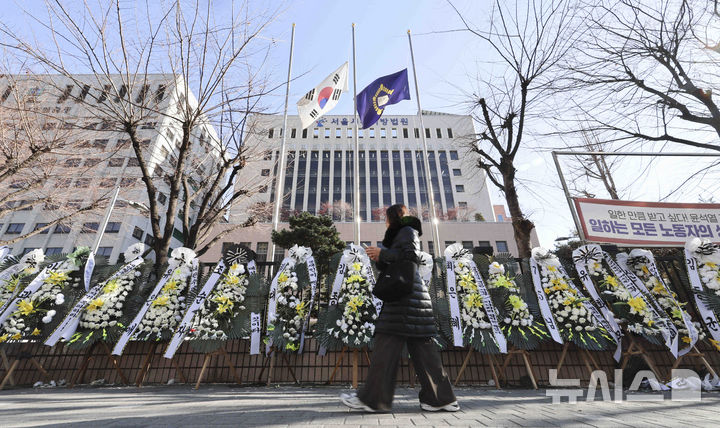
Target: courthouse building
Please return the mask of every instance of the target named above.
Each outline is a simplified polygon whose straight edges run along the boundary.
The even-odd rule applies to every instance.
[[[160,228],[164,227],[164,211],[167,206],[169,184],[162,178],[177,165],[177,152],[182,134],[172,116],[176,114],[178,102],[184,96],[181,78],[164,74],[137,77],[138,87],[123,86],[120,76],[111,76],[110,82],[98,75],[77,75],[72,78],[55,75],[30,75],[0,76],[0,109],[3,131],[2,136],[4,147],[14,144],[29,144],[30,140],[52,142],[62,139],[62,144],[44,156],[39,167],[48,178],[37,188],[27,174],[0,181],[0,199],[5,207],[24,207],[12,210],[0,217],[0,244],[24,235],[61,217],[62,212],[71,212],[104,195],[111,196],[115,187],[120,187],[119,197],[100,244],[98,255],[108,257],[113,264],[128,246],[137,242],[149,243],[153,240],[148,212],[142,209],[149,204],[137,158],[126,134],[113,129],[92,106],[101,103],[118,103],[118,99],[108,95],[110,83],[117,86],[120,94],[148,108],[137,131],[153,180],[159,191],[157,198],[162,218]],[[79,245],[93,246],[104,212],[103,208],[75,215],[68,220],[40,233],[9,245],[16,256],[40,247],[48,255],[70,252]],[[193,136],[197,141],[189,158],[201,160],[195,169],[207,169],[216,165],[220,155],[215,131],[211,125],[200,125]],[[181,221],[176,217],[171,247],[175,248],[183,244]],[[203,179],[188,168],[189,181]],[[191,92],[188,99],[191,104],[196,102]],[[12,198],[16,191],[24,199]],[[28,120],[34,123],[29,127],[24,125]],[[190,217],[194,215],[192,202]]]
[[[422,148],[421,132],[425,134],[428,147],[429,176],[432,183],[439,221],[439,240],[443,249],[451,243],[460,242],[466,247],[493,246],[496,252],[505,251],[517,254],[511,223],[503,220],[497,221],[485,175],[474,166],[475,157],[468,149],[470,137],[475,133],[471,116],[424,112],[423,119],[425,127],[421,129],[419,117],[412,115],[384,115],[373,127],[358,132],[360,150],[356,161],[354,154],[354,116],[326,115],[303,131],[298,116],[288,116],[286,156],[286,168],[278,174],[277,170],[283,131],[283,117],[277,114],[259,119],[254,137],[246,143],[252,159],[240,179],[258,185],[261,191],[231,210],[230,224],[217,226],[220,230],[254,216],[260,221],[255,226],[234,231],[224,237],[225,244],[240,242],[250,246],[264,261],[271,246],[270,237],[276,179],[282,182],[281,229],[288,227],[287,218],[294,213],[305,212],[331,215],[343,240],[350,243],[353,239],[353,185],[356,178],[360,183],[360,241],[370,245],[381,241],[385,230],[384,208],[396,203],[402,203],[424,221],[421,243],[424,250],[433,253],[433,247],[429,216],[429,202]],[[218,245],[202,257],[207,261],[217,260],[223,246]],[[359,177],[354,177],[353,164],[359,161]],[[538,245],[537,236],[533,234],[533,244]]]

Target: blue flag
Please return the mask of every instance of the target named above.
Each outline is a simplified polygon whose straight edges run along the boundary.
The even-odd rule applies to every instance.
[[[387,105],[395,104],[403,100],[410,99],[407,71],[407,68],[396,73],[378,78],[360,92],[357,96],[357,108],[363,129],[370,127],[378,121]]]

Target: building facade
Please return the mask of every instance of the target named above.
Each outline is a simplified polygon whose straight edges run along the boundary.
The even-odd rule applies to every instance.
[[[151,243],[153,238],[147,209],[148,198],[137,158],[126,133],[113,129],[93,106],[99,103],[119,103],[107,94],[108,85],[116,85],[120,93],[137,104],[147,106],[147,111],[141,112],[142,122],[137,131],[148,167],[159,192],[157,196],[161,217],[167,207],[169,185],[165,178],[177,165],[177,152],[182,134],[174,117],[178,108],[178,101],[187,96],[190,103],[196,102],[192,94],[184,94],[181,79],[171,75],[158,74],[142,76],[135,87],[126,87],[118,75],[107,81],[96,75],[78,75],[70,77],[51,75],[0,76],[0,112],[3,118],[2,144],[6,145],[41,140],[48,144],[64,139],[44,155],[41,165],[18,171],[18,178],[0,181],[0,199],[7,208],[24,204],[22,209],[6,210],[0,218],[0,244],[29,233],[94,199],[112,195],[114,189],[120,187],[119,196],[99,247],[98,255],[107,257],[110,263],[115,263],[128,246],[138,242]],[[93,246],[105,209],[101,207],[78,215],[45,231],[10,244],[13,254],[20,255],[37,248],[43,249],[47,255],[66,253],[81,245]],[[198,141],[189,158],[198,160],[186,171],[191,181],[203,179],[191,169],[200,170],[214,167],[220,155],[216,146],[217,136],[211,125],[201,125],[194,136]],[[176,218],[171,248],[181,246],[183,238],[180,219]],[[29,118],[37,122],[37,126],[23,129],[22,121]],[[39,177],[40,172],[44,174],[42,183],[33,183],[32,177]],[[15,191],[24,194],[22,201],[12,197]]]
[[[287,218],[297,212],[331,215],[344,241],[353,242],[353,187],[356,179],[360,184],[360,241],[369,245],[381,241],[384,233],[384,209],[393,204],[404,203],[412,213],[423,219],[425,232],[421,239],[424,251],[433,252],[429,215],[428,176],[432,185],[439,224],[439,240],[442,247],[460,241],[465,247],[492,246],[497,251],[517,252],[510,222],[497,222],[484,173],[476,168],[469,147],[474,131],[472,117],[432,112],[423,112],[424,129],[417,116],[385,115],[372,127],[358,132],[360,151],[356,161],[354,151],[354,118],[350,116],[329,115],[321,118],[303,131],[298,116],[288,116],[285,171],[277,172],[283,134],[282,115],[259,118],[254,138],[247,143],[252,159],[240,180],[258,184],[258,192],[230,212],[230,225],[218,225],[219,229],[231,226],[254,216],[260,221],[255,226],[234,231],[225,237],[223,241],[244,243],[256,251],[261,259],[265,259],[271,245],[270,235],[276,180],[282,181],[281,228],[287,227]],[[425,169],[422,147],[422,132],[427,140],[429,173]],[[222,248],[219,244],[203,257],[209,261],[219,258]],[[359,177],[354,176],[354,164],[359,163]]]

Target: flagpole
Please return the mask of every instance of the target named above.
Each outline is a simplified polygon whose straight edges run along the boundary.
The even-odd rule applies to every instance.
[[[431,231],[435,257],[439,257],[440,253],[440,243],[438,225],[438,221],[435,210],[434,191],[431,178],[431,173],[429,164],[426,137],[422,114],[416,70],[410,29],[407,32],[408,36],[415,87],[418,112],[420,123],[420,130],[423,146],[424,169],[426,170],[425,179],[428,190],[430,209]]]
[[[284,171],[286,167],[286,152],[287,128],[288,106],[294,45],[295,23],[293,23],[292,28],[287,81],[283,121],[283,126],[282,141],[279,156],[279,162],[276,176],[275,201],[273,217],[273,231],[277,231],[279,226],[280,209],[283,198],[282,192],[284,179]],[[271,248],[270,255],[271,269],[271,275],[273,272],[276,247],[273,241]]]
[[[354,229],[354,241],[356,245],[360,245],[360,224],[361,220],[360,213],[360,204],[359,161],[359,140],[358,135],[359,129],[358,124],[357,101],[356,55],[355,44],[355,22],[352,25],[352,39],[353,61],[353,80],[354,102],[354,157],[353,162],[354,179],[353,177],[354,193],[353,210],[354,214],[353,219]]]

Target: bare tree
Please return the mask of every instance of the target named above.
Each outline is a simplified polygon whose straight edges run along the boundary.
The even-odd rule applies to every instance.
[[[569,182],[572,183],[575,192],[589,198],[595,198],[596,196],[588,186],[592,182],[600,182],[611,199],[620,199],[620,193],[615,182],[614,175],[620,165],[620,160],[616,157],[609,158],[603,155],[593,154],[591,155],[579,155],[571,157],[573,161],[570,166],[569,177]],[[596,152],[612,151],[612,145],[599,139],[596,132],[584,128],[580,130],[582,143],[579,148],[583,151]],[[571,148],[578,148],[576,145]]]
[[[577,35],[573,9],[567,0],[543,1],[536,0],[511,4],[495,0],[487,29],[473,27],[453,5],[465,29],[488,44],[491,51],[499,57],[500,62],[505,68],[504,74],[481,81],[480,95],[474,95],[472,101],[474,119],[482,130],[472,140],[471,149],[477,156],[477,167],[484,171],[491,182],[503,192],[511,215],[515,240],[519,249],[519,257],[529,257],[531,248],[530,239],[535,224],[525,216],[521,207],[517,187],[515,160],[521,148],[525,148],[528,121],[533,111],[542,109],[542,100],[549,90],[550,73],[570,49]]]
[[[579,44],[569,66],[573,74],[565,85],[573,90],[573,96],[569,98],[592,119],[591,130],[602,134],[605,141],[633,144],[671,143],[697,148],[720,151],[717,139],[720,134],[720,108],[713,97],[713,89],[720,81],[720,55],[716,52],[718,40],[710,40],[712,31],[718,26],[717,4],[692,0],[605,0],[587,5],[592,11],[587,35]]]
[[[124,9],[125,5],[118,0],[108,2],[104,8],[87,4],[76,11],[70,10],[63,1],[49,0],[46,5],[51,21],[44,26],[55,45],[43,46],[16,34],[5,25],[0,30],[7,47],[36,62],[46,70],[54,72],[73,80],[82,92],[74,97],[111,129],[126,136],[139,169],[147,201],[157,267],[166,261],[172,237],[181,229],[184,245],[193,248],[200,254],[227,234],[250,223],[239,224],[213,235],[213,226],[223,219],[230,207],[258,189],[256,185],[237,182],[238,173],[246,166],[244,140],[255,131],[251,117],[260,110],[260,97],[269,91],[261,70],[271,43],[259,37],[277,13],[262,14],[247,4],[238,5],[234,2],[216,9],[211,1],[202,6],[197,2],[185,8],[184,3],[134,5],[139,9]],[[171,150],[162,153],[160,143],[149,148],[143,135],[145,127],[156,130],[156,138]],[[151,91],[151,84],[157,83],[159,74],[167,78]],[[77,74],[77,69],[90,73],[90,77]]]
[[[13,213],[21,214],[34,209],[44,211],[43,222],[38,224],[31,230],[0,242],[9,245],[46,231],[55,226],[69,221],[79,213],[92,214],[105,203],[108,191],[100,189],[88,189],[83,200],[72,199],[73,189],[68,185],[78,176],[78,172],[92,170],[96,165],[91,162],[84,166],[75,165],[75,154],[83,149],[74,124],[60,119],[56,108],[40,107],[37,102],[42,82],[36,81],[29,77],[17,79],[11,75],[5,74],[1,80],[7,85],[0,98],[0,218],[8,219]]]

